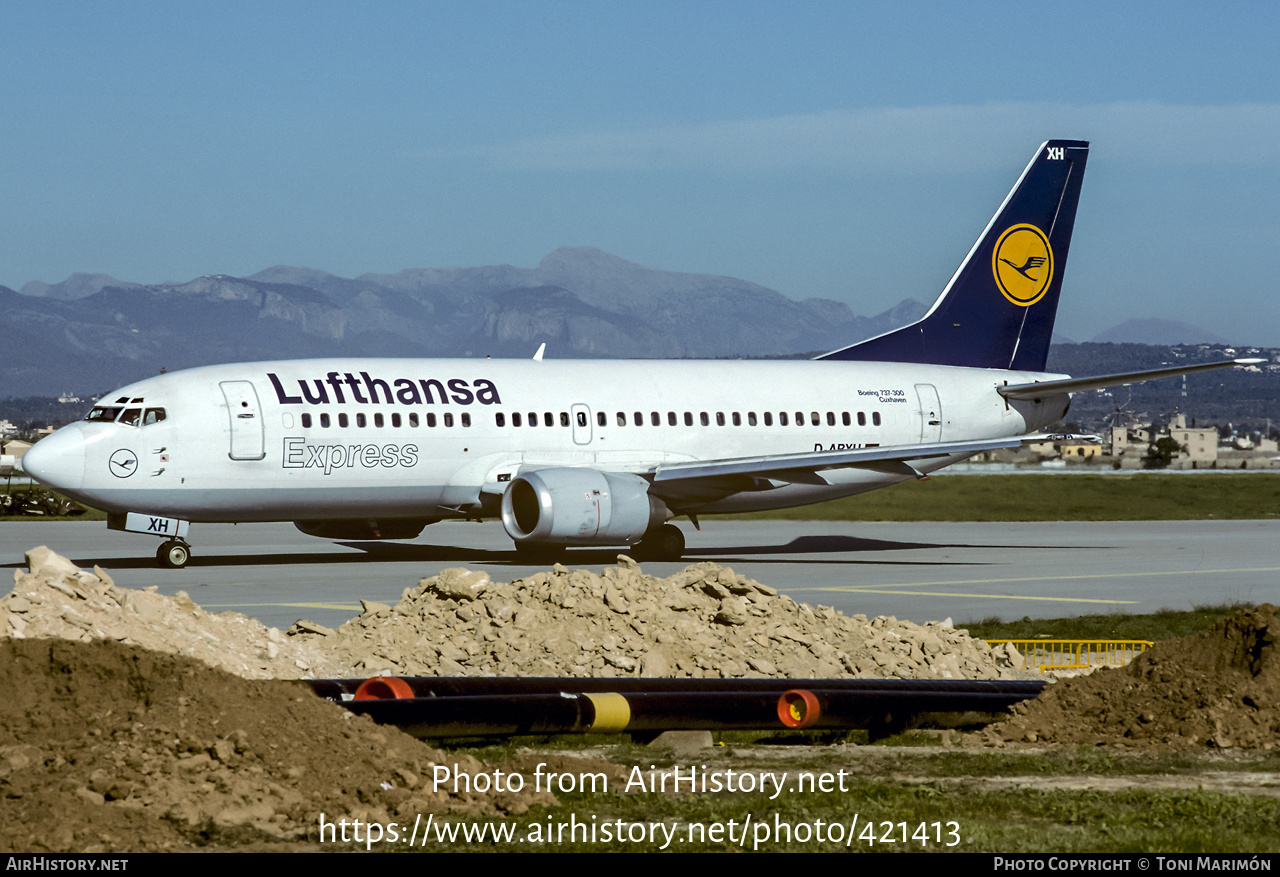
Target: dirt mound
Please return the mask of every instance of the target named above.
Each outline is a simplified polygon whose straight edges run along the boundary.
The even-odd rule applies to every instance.
[[[1123,668],[1096,671],[1092,675],[1067,679],[1049,687],[1040,697],[1016,706],[1012,717],[984,731],[989,741],[1021,741],[1146,748],[1237,747],[1271,749],[1280,744],[1280,622],[1275,605],[1265,604],[1235,614],[1206,632],[1160,643]]]
[[[118,586],[100,567],[88,573],[43,546],[27,552],[30,572],[15,571],[15,589],[0,601],[0,636],[19,638],[54,637],[87,642],[102,638],[195,658],[246,678],[356,677],[388,672],[400,675],[480,675],[830,678],[840,676],[961,679],[1035,677],[1014,667],[1015,657],[941,621],[920,625],[890,617],[846,616],[830,608],[797,603],[770,587],[712,563],[697,564],[665,579],[647,575],[628,557],[599,573],[560,566],[510,583],[492,583],[486,573],[452,568],[418,582],[394,607],[364,600],[365,613],[334,630],[303,621],[284,634],[236,612],[207,613],[181,592],[172,597]]]
[[[0,640],[0,831],[0,851],[144,851],[291,841],[316,837],[319,816],[410,822],[419,812],[522,813],[533,803],[555,804],[550,794],[449,795],[431,788],[432,765],[457,763],[462,770],[477,771],[481,763],[463,754],[443,754],[393,728],[380,727],[316,696],[301,683],[244,680],[192,660],[108,641],[22,640]]]
[[[696,564],[664,579],[645,574],[632,559],[620,555],[618,565],[598,573],[561,566],[509,583],[493,583],[486,572],[448,569],[406,591],[396,607],[366,603],[366,613],[333,631],[302,621],[288,632],[336,663],[355,668],[361,676],[388,671],[397,675],[624,676],[715,678],[748,677],[805,678],[1013,678],[1037,675],[1013,669],[1010,655],[942,621],[919,625],[889,617],[846,616],[831,608],[797,603],[770,587],[712,563]]]
[[[321,653],[249,617],[233,612],[209,613],[194,603],[184,591],[172,597],[158,594],[154,587],[140,590],[119,587],[100,566],[89,572],[78,569],[72,562],[43,546],[26,551],[29,572],[14,570],[15,588],[0,602],[0,635],[16,638],[58,638],[88,642],[102,638],[194,658],[245,678],[268,679],[343,674],[347,668],[331,665]]]

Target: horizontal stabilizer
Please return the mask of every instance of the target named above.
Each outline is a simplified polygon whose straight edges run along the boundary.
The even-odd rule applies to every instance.
[[[996,390],[1004,397],[1010,399],[1033,399],[1061,393],[1072,393],[1130,384],[1229,367],[1258,364],[1266,360],[1253,358],[1165,368],[1153,370],[1098,376],[999,386]]]

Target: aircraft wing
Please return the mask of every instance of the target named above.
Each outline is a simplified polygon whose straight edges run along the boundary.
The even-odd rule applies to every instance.
[[[1223,368],[1261,363],[1264,359],[1250,358],[1135,372],[999,386],[995,389],[1007,399],[1031,399],[1059,393],[1072,393],[1114,386],[1119,386]]]
[[[1005,438],[952,442],[929,443],[737,458],[718,460],[684,462],[659,465],[653,473],[654,484],[729,476],[749,476],[795,482],[813,482],[816,473],[825,469],[856,467],[920,474],[910,465],[910,461],[1015,447],[1029,440],[1042,440],[1047,436],[1017,436]]]

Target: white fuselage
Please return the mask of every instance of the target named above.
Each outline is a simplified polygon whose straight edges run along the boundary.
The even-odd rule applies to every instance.
[[[40,443],[43,479],[82,502],[111,511],[163,515],[194,521],[270,521],[338,518],[492,516],[510,479],[521,472],[552,467],[585,468],[646,475],[662,464],[862,447],[1012,437],[1056,421],[1065,411],[1066,395],[1009,403],[994,390],[999,385],[1059,377],[1035,373],[896,363],[784,361],[591,361],[350,359],[251,363],[205,367],[148,378],[106,395],[97,404],[125,409],[120,418],[78,421]],[[854,467],[828,470],[810,483],[774,482],[766,488],[689,501],[676,512],[724,512],[800,505],[887,486],[911,475]],[[934,471],[965,455],[921,460],[919,471]]]

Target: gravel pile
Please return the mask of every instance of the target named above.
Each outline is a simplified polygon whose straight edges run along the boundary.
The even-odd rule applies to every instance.
[[[173,597],[117,586],[103,569],[85,572],[43,546],[27,553],[30,573],[15,572],[15,589],[0,602],[0,636],[19,638],[106,639],[192,658],[246,678],[356,677],[379,674],[463,676],[469,675],[837,678],[1037,678],[1018,668],[1018,653],[971,638],[945,621],[920,625],[890,617],[846,616],[830,608],[798,603],[770,587],[712,563],[696,564],[665,579],[647,575],[627,556],[601,573],[562,566],[508,583],[491,582],[487,573],[452,568],[420,581],[394,606],[364,601],[364,613],[334,630],[302,620],[284,634],[237,613],[207,613],[181,592]]]

